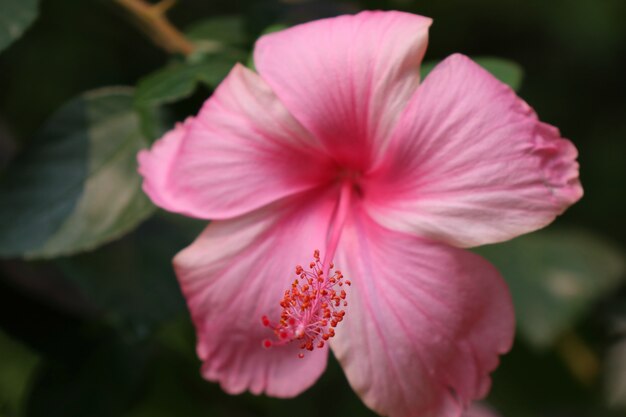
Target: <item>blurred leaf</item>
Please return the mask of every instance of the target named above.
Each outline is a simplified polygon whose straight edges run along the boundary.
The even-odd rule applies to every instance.
[[[195,334],[195,330],[188,314],[184,314],[177,317],[176,319],[165,322],[158,330],[155,334],[155,339],[165,347],[185,357],[192,358],[196,358]]]
[[[626,337],[619,342],[614,344],[609,351],[606,361],[606,387],[607,399],[610,406],[617,408],[626,409]]]
[[[216,412],[216,408],[221,406],[215,397],[226,397],[224,393],[218,392],[219,388],[213,386],[205,381],[201,380],[197,369],[198,365],[193,361],[178,355],[165,352],[149,368],[148,383],[143,397],[139,399],[134,407],[122,416],[127,417],[170,417],[174,416],[195,417],[212,417],[223,416],[233,417],[242,415],[231,410],[224,414]],[[213,396],[213,391],[217,391]],[[239,403],[243,403],[240,399]]]
[[[137,108],[151,107],[174,102],[190,96],[201,82],[211,88],[215,88],[229,72],[238,60],[236,54],[215,54],[208,57],[203,61],[192,63],[179,63],[159,70],[141,79],[137,87],[135,98],[135,104]]]
[[[137,172],[136,153],[147,144],[139,131],[139,117],[132,108],[132,89],[114,88],[89,92],[70,102],[53,115],[38,136],[8,170],[0,185],[0,250],[0,256],[55,257],[92,249],[126,233],[153,212],[154,208],[140,189],[141,180]]]
[[[262,31],[261,36],[264,35],[277,32],[288,28],[289,26],[283,23],[278,23],[271,25],[266,28]]]
[[[189,316],[185,314],[162,325],[155,337],[159,347],[147,368],[146,382],[142,390],[142,395],[123,417],[169,417],[173,416],[196,417],[247,417],[271,414],[250,411],[253,402],[249,398],[260,398],[249,394],[241,396],[233,396],[226,393],[215,383],[210,383],[201,377],[199,370],[200,364],[196,355],[195,344],[195,332]]]
[[[190,235],[175,224],[167,222],[160,218],[155,218],[145,223],[137,231],[118,241],[92,252],[58,260],[59,267],[105,315],[112,324],[124,327],[132,333],[134,337],[143,338],[151,332],[155,325],[185,310],[185,304],[176,279],[171,262],[176,253],[191,242],[197,233]]]
[[[198,51],[184,62],[176,62],[141,79],[138,84],[135,99],[135,106],[140,109],[148,108],[175,102],[191,96],[199,84],[204,84],[212,90],[223,80],[237,62],[243,61],[246,56],[245,52],[239,49],[246,39],[242,18],[234,16],[207,19],[193,25],[186,31],[186,35],[196,44]]]
[[[523,69],[516,63],[512,61],[504,59],[492,57],[472,57],[472,59],[502,82],[510,86],[513,90],[518,91],[521,86],[523,75]],[[424,79],[440,61],[427,61],[422,64],[421,71],[421,78]]]
[[[525,339],[518,337],[511,351],[502,357],[500,365],[492,375],[493,379],[492,389],[486,401],[500,412],[502,417],[581,417],[586,415],[567,411],[572,410],[583,410],[586,405],[590,404],[595,395],[583,385],[571,378],[571,373],[557,351],[551,350],[539,351],[527,344]],[[551,413],[546,410],[559,410],[563,413]],[[600,417],[596,413],[592,417]]]
[[[135,401],[144,377],[145,365],[151,354],[149,346],[128,345],[118,340],[113,340],[69,364],[53,361],[44,363],[35,381],[28,400],[27,417],[118,417]]]
[[[0,0],[0,52],[16,40],[17,40],[34,21],[37,16],[38,10],[38,0]]]
[[[144,137],[151,143],[162,136],[176,121],[171,120],[172,116],[168,110],[164,107],[142,106],[136,106],[136,109],[140,117],[140,129]]]
[[[0,416],[5,417],[15,417],[21,414],[25,392],[29,386],[32,374],[39,361],[38,357],[25,347],[11,339],[4,333],[0,330]]]
[[[474,60],[498,79],[509,86],[516,91],[521,87],[523,76],[523,70],[520,65],[512,61],[493,57],[476,57]]]
[[[144,77],[138,83],[135,96],[134,105],[141,115],[141,129],[144,135],[152,141],[162,135],[164,131],[165,119],[162,105],[174,103],[191,96],[199,85],[204,85],[210,89],[214,89],[228,74],[235,64],[245,59],[245,53],[236,49],[220,48],[216,52],[206,53],[201,51],[193,55],[185,62],[175,62],[170,65]]]
[[[235,47],[244,45],[247,40],[243,19],[238,16],[221,16],[211,18],[192,24],[185,32],[186,36],[200,49],[205,49],[209,45],[211,51],[217,46],[222,47],[226,45]]]
[[[624,277],[625,261],[622,253],[611,244],[594,234],[574,229],[539,231],[505,243],[477,248],[477,252],[493,262],[510,285],[517,316],[518,324],[523,336],[536,347],[544,348],[550,345],[565,331],[571,328],[582,315],[591,305],[616,287]]]

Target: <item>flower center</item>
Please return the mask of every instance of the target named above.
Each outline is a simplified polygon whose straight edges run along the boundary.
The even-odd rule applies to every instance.
[[[286,290],[280,303],[282,309],[278,324],[272,324],[267,316],[262,317],[263,325],[273,329],[277,340],[264,339],[263,344],[267,349],[274,345],[282,345],[297,340],[301,349],[311,351],[315,348],[323,348],[327,340],[335,335],[335,328],[343,319],[346,311],[341,308],[347,306],[346,291],[341,287],[351,285],[350,280],[344,280],[342,273],[338,270],[332,273],[334,266],[331,261],[329,265],[329,271],[325,274],[320,258],[319,250],[314,250],[314,262],[310,263],[308,271],[299,265],[294,269],[297,277],[293,282],[290,289]],[[305,353],[300,353],[298,357],[303,358]]]

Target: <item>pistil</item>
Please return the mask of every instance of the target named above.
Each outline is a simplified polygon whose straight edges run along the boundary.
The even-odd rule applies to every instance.
[[[272,323],[267,316],[262,316],[262,324],[273,330],[277,340],[264,339],[263,344],[265,348],[296,342],[302,350],[312,351],[316,348],[323,348],[328,340],[335,336],[335,329],[343,320],[346,313],[344,309],[348,305],[345,288],[351,285],[350,281],[345,279],[340,270],[333,271],[334,267],[333,260],[349,210],[352,187],[351,182],[345,181],[341,187],[339,200],[331,223],[326,255],[322,263],[319,250],[315,250],[308,270],[297,264],[295,270],[296,278],[292,283],[290,288],[285,291],[280,302],[281,312],[278,323]],[[301,352],[298,356],[303,359],[305,352]]]

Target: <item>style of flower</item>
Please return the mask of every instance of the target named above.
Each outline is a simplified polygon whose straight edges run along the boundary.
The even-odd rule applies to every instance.
[[[491,387],[489,374],[512,345],[515,324],[509,291],[498,272],[487,261],[463,248],[498,242],[544,227],[582,196],[575,147],[553,127],[539,121],[534,111],[508,87],[465,56],[453,55],[439,64],[420,85],[420,66],[427,44],[429,18],[398,12],[367,12],[304,24],[260,38],[253,55],[259,74],[237,64],[196,115],[178,126],[138,157],[145,191],[162,209],[213,221],[194,243],[175,257],[174,266],[198,334],[197,353],[203,362],[201,374],[232,394],[248,392],[290,398],[312,385],[325,369],[329,344],[357,395],[375,412],[393,417],[459,417],[474,399],[483,397]],[[331,281],[331,261],[352,284],[346,291],[347,306],[327,309],[341,289]],[[313,269],[299,267],[294,277],[294,266],[313,260]],[[321,259],[310,258],[319,249]]]

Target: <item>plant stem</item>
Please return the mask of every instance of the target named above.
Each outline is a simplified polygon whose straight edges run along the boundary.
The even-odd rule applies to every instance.
[[[132,14],[140,24],[144,32],[152,39],[154,43],[161,47],[170,53],[179,53],[188,56],[194,52],[194,45],[166,18],[166,13],[176,2],[176,0],[163,0],[155,4],[151,4],[143,0],[114,0]]]

